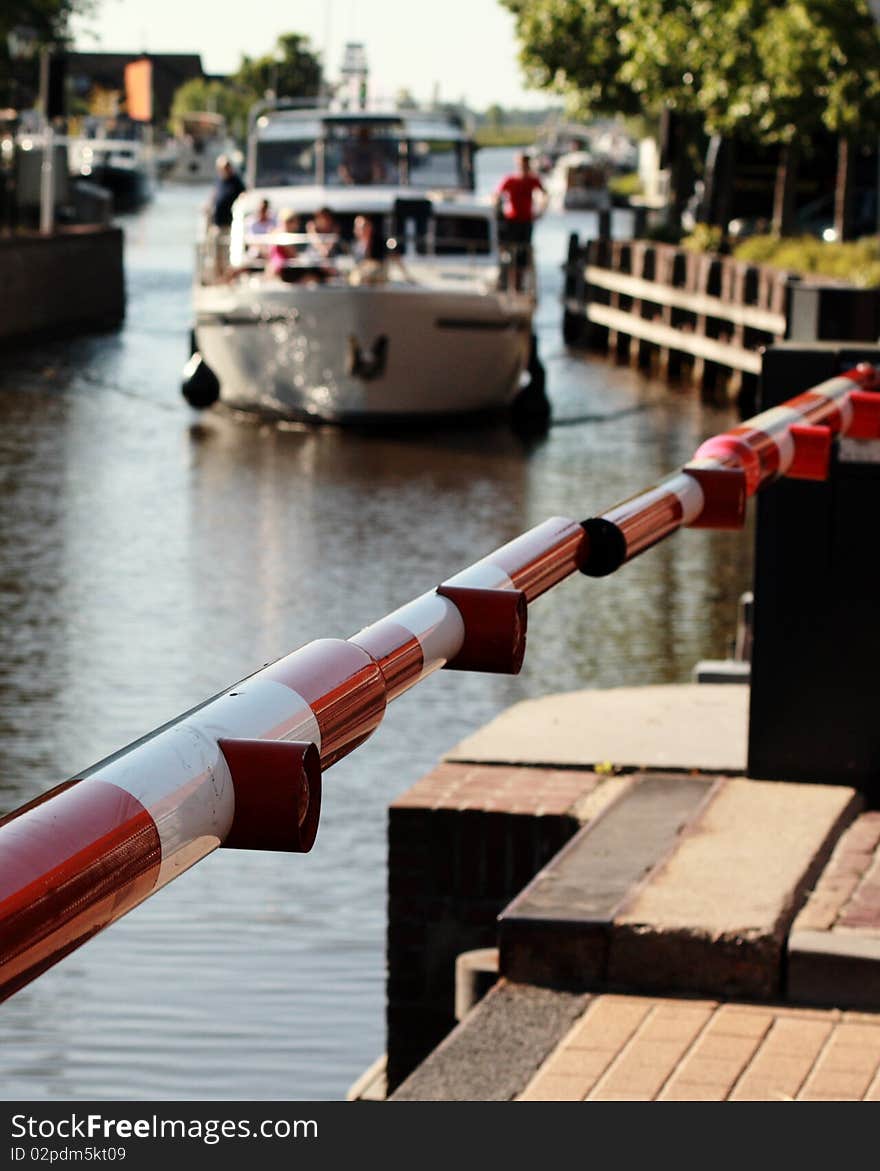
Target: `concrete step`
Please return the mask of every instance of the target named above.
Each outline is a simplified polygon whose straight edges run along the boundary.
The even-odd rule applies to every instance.
[[[605,812],[581,829],[503,912],[499,919],[500,969],[510,980],[560,987],[602,987],[606,982],[614,921],[634,889],[673,847],[681,829],[707,799],[713,786],[710,779],[661,774],[637,776]]]
[[[571,692],[517,703],[460,743],[445,758],[452,761],[593,768],[597,766],[622,769],[697,770],[703,773],[741,774],[746,767],[749,688],[723,684],[697,683]]]
[[[789,929],[843,830],[861,810],[861,799],[850,789],[834,786],[781,784],[733,778],[717,779],[674,776],[635,777],[629,789],[596,820],[579,831],[502,913],[498,924],[501,974],[520,981],[582,989],[616,988],[650,992],[777,998],[783,994],[783,962]]]

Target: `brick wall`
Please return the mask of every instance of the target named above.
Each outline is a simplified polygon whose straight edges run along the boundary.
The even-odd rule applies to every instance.
[[[602,782],[593,772],[500,766],[443,764],[392,803],[389,812],[389,889],[387,949],[387,1027],[388,1089],[390,1093],[454,1027],[455,958],[462,952],[496,944],[496,917],[581,825],[577,806]]]

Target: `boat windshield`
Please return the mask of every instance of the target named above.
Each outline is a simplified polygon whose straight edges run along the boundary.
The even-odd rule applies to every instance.
[[[316,146],[313,139],[277,139],[260,141],[256,145],[255,185],[259,187],[308,185],[316,182]]]
[[[462,142],[432,139],[420,139],[409,143],[409,172],[411,185],[422,188],[451,187],[471,188],[472,184],[470,177],[470,157]]]
[[[372,121],[329,119],[320,127],[313,122],[311,127],[263,117],[258,123],[258,133],[253,143],[251,184],[256,187],[309,185],[315,183],[338,187],[371,185],[410,186],[425,190],[439,188],[473,190],[472,144],[463,138],[452,135],[444,137],[426,123],[407,126],[398,118]]]
[[[325,143],[325,183],[329,185],[366,185],[375,184],[396,185],[400,182],[401,142],[398,130],[394,126],[361,124],[356,126],[336,125],[328,127]]]

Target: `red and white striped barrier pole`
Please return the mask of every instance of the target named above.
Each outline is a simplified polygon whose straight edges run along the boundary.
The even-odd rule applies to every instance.
[[[792,478],[821,480],[827,478],[833,435],[839,434],[858,439],[880,437],[880,370],[865,363],[737,426],[703,443],[689,464],[656,486],[583,523],[591,546],[581,570],[591,576],[606,575],[683,526],[734,530],[744,524],[746,500],[760,488],[783,475]]]
[[[315,841],[320,811],[322,771],[360,745],[381,722],[387,703],[439,668],[518,673],[524,656],[528,604],[577,570],[590,575],[605,575],[683,526],[730,528],[743,523],[746,498],[778,476],[825,477],[833,433],[868,439],[880,437],[880,375],[873,366],[859,366],[703,444],[691,463],[658,485],[582,523],[562,517],[548,520],[347,640],[316,640],[252,675],[220,695],[0,820],[0,1000],[11,994],[219,846],[307,852]]]

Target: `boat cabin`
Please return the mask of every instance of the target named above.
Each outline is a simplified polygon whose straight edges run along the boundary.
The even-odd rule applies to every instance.
[[[259,108],[252,117],[248,148],[247,181],[250,188],[314,185],[332,187],[367,186],[399,186],[423,189],[454,189],[470,191],[474,189],[473,145],[458,115],[417,111],[380,112],[289,108],[281,106]]]

